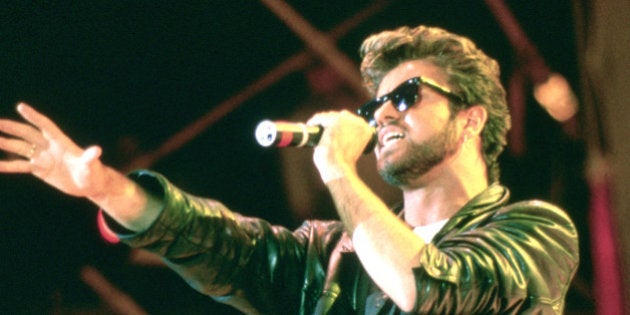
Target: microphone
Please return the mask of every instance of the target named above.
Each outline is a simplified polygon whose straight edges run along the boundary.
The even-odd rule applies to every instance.
[[[256,126],[255,135],[257,141],[261,146],[266,147],[274,146],[277,147],[313,147],[317,145],[324,130],[323,126],[310,126],[300,122],[273,121],[267,120],[263,120]],[[377,141],[376,132],[364,150],[364,155],[372,151]]]

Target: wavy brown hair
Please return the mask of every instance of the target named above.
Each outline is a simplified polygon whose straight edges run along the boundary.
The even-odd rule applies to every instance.
[[[451,110],[453,114],[472,105],[481,105],[487,110],[488,118],[481,134],[482,140],[482,152],[487,168],[488,179],[490,183],[498,181],[500,172],[497,159],[507,143],[506,137],[511,125],[511,121],[507,104],[505,91],[500,81],[500,71],[498,63],[483,52],[469,39],[446,31],[436,27],[419,26],[414,28],[404,27],[375,34],[367,38],[362,44],[359,52],[362,59],[361,72],[366,86],[371,94],[375,95],[382,78],[390,71],[402,63],[411,60],[423,59],[431,62],[442,69],[448,77],[448,82],[454,92],[463,99],[464,103],[451,102]]]

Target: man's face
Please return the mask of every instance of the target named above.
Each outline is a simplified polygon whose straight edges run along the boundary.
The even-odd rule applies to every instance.
[[[449,108],[449,99],[436,91],[421,84],[418,101],[403,112],[396,110],[390,102],[385,103],[376,111],[374,116],[378,126],[379,143],[375,149],[378,170],[381,175],[388,183],[398,186],[407,186],[422,182],[421,178],[433,170],[442,166],[457,149],[459,136],[458,128]],[[378,89],[377,96],[386,94],[410,78],[419,76],[429,79],[442,86],[448,87],[445,74],[436,66],[426,60],[416,60],[403,63],[388,73],[383,79]]]

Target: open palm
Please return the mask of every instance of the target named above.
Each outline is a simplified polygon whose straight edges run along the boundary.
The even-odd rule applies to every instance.
[[[105,166],[100,162],[101,148],[97,146],[93,146],[84,150],[63,133],[54,122],[31,107],[25,104],[19,104],[17,108],[19,113],[28,123],[4,119],[0,119],[0,149],[17,157],[0,161],[0,172],[7,173],[31,173],[45,182],[67,194],[84,197],[98,193],[105,185]]]

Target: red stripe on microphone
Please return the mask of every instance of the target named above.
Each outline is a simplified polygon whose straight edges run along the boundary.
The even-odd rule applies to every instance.
[[[277,147],[286,147],[290,145],[293,140],[293,133],[291,132],[281,132],[281,135],[279,143],[278,142]]]

